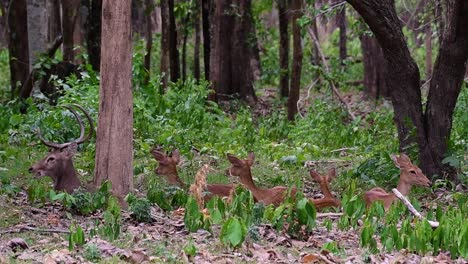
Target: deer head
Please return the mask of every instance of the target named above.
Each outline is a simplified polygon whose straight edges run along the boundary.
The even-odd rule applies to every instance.
[[[402,153],[400,156],[392,156],[392,160],[394,161],[395,166],[400,169],[400,180],[399,185],[403,185],[410,186],[412,185],[417,186],[429,187],[431,182],[425,175],[419,167],[413,164],[407,155]]]
[[[80,137],[77,139],[70,142],[60,144],[46,141],[41,134],[38,128],[38,136],[42,143],[50,148],[49,153],[43,158],[29,168],[29,172],[35,175],[35,177],[42,177],[47,176],[51,177],[54,183],[54,189],[59,190],[66,191],[70,193],[81,185],[75,170],[72,159],[77,150],[78,145],[84,142],[90,138],[94,130],[92,120],[89,114],[79,105],[72,104],[84,113],[90,124],[90,131],[85,138],[85,128],[81,118],[71,106],[63,106],[71,112],[72,112],[80,126]]]
[[[178,150],[174,150],[171,156],[167,156],[165,153],[161,152],[155,148],[151,149],[151,153],[156,160],[157,160],[159,164],[155,171],[156,175],[165,176],[167,180],[170,184],[176,185],[183,188],[185,184],[182,182],[178,175],[177,166],[180,161],[180,154]]]
[[[330,183],[332,179],[336,178],[336,172],[335,168],[331,168],[326,175],[322,176],[317,172],[313,170],[309,171],[311,176],[319,185],[321,190],[325,197],[331,198],[335,198],[334,197],[331,193],[329,187],[329,183]]]

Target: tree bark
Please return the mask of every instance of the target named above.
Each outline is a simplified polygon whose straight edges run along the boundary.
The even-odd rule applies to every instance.
[[[210,59],[211,57],[210,52],[211,46],[210,41],[211,43],[210,28],[210,15],[212,7],[212,0],[201,0],[202,4],[202,20],[203,42],[204,70],[205,76],[205,80],[210,80]]]
[[[191,15],[187,14],[182,24],[183,37],[182,46],[182,80],[185,82],[187,74],[187,64],[186,66],[187,50],[188,33],[188,28],[186,28],[188,25],[190,20],[190,16]]]
[[[162,75],[162,90],[166,90],[169,77],[169,32],[169,17],[168,0],[160,0],[161,16],[161,47],[160,68],[160,72]]]
[[[233,5],[232,0],[223,0],[213,3],[214,12],[212,18],[210,60],[210,76],[216,96],[220,96],[226,99],[231,99],[234,97],[238,97],[250,103],[255,103],[257,100],[253,87],[253,75],[250,62],[251,58],[251,54],[249,44],[246,40],[251,29],[251,10],[251,2],[248,0],[236,1],[237,5]]]
[[[88,14],[87,19],[85,24],[86,28],[86,42],[87,46],[89,63],[92,65],[93,70],[100,72],[101,50],[101,28],[102,0],[86,0],[88,10]]]
[[[168,30],[169,38],[169,52],[170,74],[170,78],[172,82],[177,82],[181,75],[180,72],[180,63],[178,47],[177,42],[177,30],[175,21],[174,8],[174,0],[168,0],[169,20],[169,32]]]
[[[133,190],[133,117],[131,71],[132,66],[131,9],[131,0],[114,1],[110,0],[104,0],[102,18],[102,46],[101,77],[99,113],[96,146],[96,157],[94,185],[98,186],[105,180],[110,180],[112,184],[112,193],[122,201],[124,196]]]
[[[48,33],[48,42],[52,42],[53,40],[57,38],[57,36],[61,35],[61,19],[60,4],[60,0],[51,0],[47,2],[47,7],[49,16]]]
[[[341,65],[344,65],[344,61],[346,60],[347,56],[347,49],[346,44],[347,46],[346,23],[346,5],[343,5],[339,11],[338,10],[337,19],[337,23],[340,31],[339,40],[339,47],[340,59]]]
[[[30,69],[36,63],[37,57],[40,53],[42,53],[46,50],[47,44],[48,19],[47,15],[46,0],[27,0],[27,11],[29,50],[29,57]]]
[[[378,42],[375,37],[365,34],[361,36],[361,45],[363,57],[364,71],[364,79],[363,83],[364,87],[364,93],[370,98],[377,99],[381,96],[385,97],[389,97],[389,91],[386,84],[385,66],[385,61],[382,50]]]
[[[299,98],[302,65],[303,53],[302,48],[301,29],[298,24],[298,20],[302,14],[301,10],[302,6],[302,0],[292,0],[291,8],[293,11],[292,21],[293,43],[293,57],[291,79],[291,83],[288,100],[288,120],[293,121],[298,110],[297,107],[297,102]]]
[[[28,36],[27,7],[26,0],[15,0],[10,2],[7,15],[8,27],[8,44],[9,54],[10,76],[11,93],[12,99],[22,85],[26,80],[29,74],[30,69],[29,66],[29,51]]]
[[[284,98],[288,97],[289,93],[289,41],[290,43],[288,28],[289,21],[288,16],[289,6],[289,0],[278,0],[278,7],[280,43],[279,51],[280,73],[280,97]]]
[[[195,35],[194,54],[194,58],[193,71],[194,77],[197,81],[197,83],[200,79],[200,46],[201,42],[200,27],[200,14],[201,16],[200,7],[200,1],[196,1],[195,4],[195,11],[192,19],[193,19]]]
[[[145,15],[146,19],[146,52],[144,60],[144,67],[146,72],[144,81],[143,82],[144,86],[149,84],[151,67],[151,56],[152,46],[153,40],[151,15],[154,9],[154,5],[152,0],[147,0],[145,1],[146,9]]]
[[[74,36],[75,24],[78,12],[80,1],[78,0],[62,0],[62,23],[63,45],[63,61],[72,62],[74,61],[74,50],[73,52],[74,44]]]

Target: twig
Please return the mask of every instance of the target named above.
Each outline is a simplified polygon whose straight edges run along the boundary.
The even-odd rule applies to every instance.
[[[355,150],[358,148],[356,147],[344,147],[342,148],[329,151],[331,152],[331,153],[344,151],[347,150]]]
[[[393,192],[407,207],[412,214],[420,219],[425,220],[427,220],[430,225],[434,228],[438,227],[439,226],[439,222],[433,221],[428,220],[421,215],[413,206],[408,200],[408,199],[401,194],[396,188],[393,188],[392,190]]]
[[[353,122],[356,118],[356,117],[352,111],[351,107],[349,105],[343,98],[336,87],[336,86],[333,80],[329,78],[326,78],[328,81],[332,90],[332,91],[337,97],[348,113],[348,114]],[[327,61],[320,47],[319,41],[318,41],[317,37],[311,28],[309,26],[307,30],[318,51],[319,56],[320,56],[326,72],[328,74],[330,73],[330,69]]]
[[[344,214],[342,213],[317,213],[316,216],[317,218],[328,217],[340,217]]]
[[[14,233],[18,233],[24,231],[31,231],[43,233],[63,233],[67,234],[71,233],[67,230],[59,229],[44,229],[27,226],[20,226],[20,227],[16,229],[12,229],[1,231],[0,230],[0,234]]]
[[[306,101],[310,96],[310,92],[311,90],[315,85],[318,81],[318,79],[315,79],[309,86],[307,92],[307,96],[304,98],[299,98],[298,103],[297,101],[297,106],[298,114],[302,117],[300,118],[304,118],[304,117],[301,112],[300,108],[300,104],[302,101]]]
[[[334,264],[337,262],[330,261],[327,257],[322,255],[323,254],[316,254],[318,257],[319,258],[323,261],[328,264]]]

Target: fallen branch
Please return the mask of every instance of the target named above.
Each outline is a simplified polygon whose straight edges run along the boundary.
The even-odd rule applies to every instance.
[[[24,231],[31,231],[43,233],[63,233],[67,234],[71,233],[67,230],[59,229],[44,229],[27,226],[21,226],[18,228],[1,231],[0,230],[0,234],[14,233],[18,233]]]
[[[392,190],[395,195],[401,200],[413,215],[422,220],[426,220],[433,228],[435,228],[439,226],[439,222],[433,221],[428,220],[421,215],[413,206],[406,197],[405,197],[395,188],[392,189]]]
[[[356,118],[356,117],[352,111],[351,107],[350,106],[344,99],[339,92],[334,82],[334,81],[329,78],[326,78],[329,83],[333,93],[335,94],[348,113],[348,114],[353,122]],[[317,37],[311,28],[309,26],[307,30],[316,47],[318,51],[319,56],[320,56],[325,69],[326,74],[330,74],[330,69],[327,61],[320,47],[320,44],[317,38]]]
[[[340,217],[344,214],[342,213],[317,213],[316,216],[317,218],[330,217]]]
[[[302,101],[306,101],[310,96],[310,92],[311,90],[315,85],[318,81],[318,79],[315,79],[309,86],[307,92],[307,96],[304,98],[299,98],[296,105],[297,106],[298,114],[302,117],[300,118],[304,118],[304,117],[301,112],[300,107],[300,103],[301,105]]]

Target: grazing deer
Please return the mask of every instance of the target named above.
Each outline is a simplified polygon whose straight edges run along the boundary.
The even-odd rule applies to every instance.
[[[89,114],[79,105],[72,104],[84,113],[90,124],[90,131],[85,138],[85,127],[82,120],[75,110],[70,106],[63,106],[71,112],[72,112],[80,126],[80,137],[77,139],[70,142],[60,144],[46,141],[41,134],[40,130],[37,131],[40,141],[46,146],[50,147],[49,152],[44,158],[40,160],[29,168],[29,172],[35,175],[36,178],[47,176],[51,177],[53,181],[55,190],[60,191],[64,191],[71,193],[81,185],[74,167],[72,159],[77,150],[78,145],[88,140],[92,136],[94,129],[92,120]]]
[[[324,198],[316,199],[311,199],[315,206],[318,210],[322,209],[326,207],[339,207],[341,204],[339,200],[334,197],[329,188],[329,183],[332,179],[336,177],[336,172],[335,168],[331,168],[328,172],[328,174],[324,176],[320,175],[318,172],[311,170],[310,173],[311,177],[319,184],[321,190],[324,195]]]
[[[227,157],[231,165],[227,172],[232,176],[238,176],[242,184],[246,186],[247,189],[251,191],[256,201],[257,201],[266,205],[272,204],[276,206],[282,203],[286,197],[289,187],[280,186],[274,187],[270,189],[263,189],[259,188],[254,184],[251,173],[251,167],[253,164],[255,158],[252,152],[248,154],[248,159],[244,160],[238,158],[231,154],[227,154]],[[291,190],[291,196],[295,196],[296,190],[295,186]]]
[[[187,188],[186,184],[182,181],[178,175],[177,166],[180,161],[180,154],[177,149],[173,151],[172,156],[168,156],[165,154],[153,148],[151,152],[154,157],[159,163],[158,167],[155,170],[155,174],[166,177],[169,184],[178,186],[182,188]],[[210,193],[204,196],[204,200],[207,201],[213,197],[213,196],[226,197],[230,196],[230,192],[234,186],[230,184],[206,184],[206,190]]]
[[[417,186],[430,187],[430,181],[424,174],[419,167],[413,164],[407,155],[401,154],[399,157],[395,156],[391,156],[394,163],[400,170],[400,178],[398,183],[397,188],[404,196],[408,195],[412,186]],[[375,201],[383,201],[384,207],[386,211],[390,208],[391,204],[398,198],[392,193],[388,193],[381,188],[377,187],[368,191],[364,194],[364,198],[367,206],[369,206]]]

